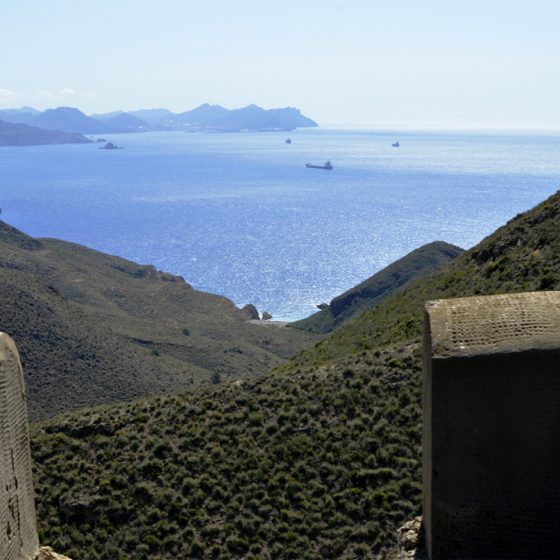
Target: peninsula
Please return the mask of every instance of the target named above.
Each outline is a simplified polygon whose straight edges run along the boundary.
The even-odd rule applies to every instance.
[[[77,143],[88,143],[92,141],[80,134],[42,129],[24,124],[18,124],[5,122],[0,119],[0,146],[22,146]]]

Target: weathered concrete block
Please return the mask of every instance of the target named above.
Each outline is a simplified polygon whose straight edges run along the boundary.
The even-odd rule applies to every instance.
[[[515,559],[528,558],[551,559],[560,557],[560,292],[540,292],[434,301],[427,304],[425,338],[423,475],[424,481],[424,520],[428,550],[432,560],[464,558],[475,559]]]
[[[39,544],[36,528],[36,520],[26,406],[22,369],[15,343],[5,334],[0,332],[0,560],[26,560],[37,553]]]

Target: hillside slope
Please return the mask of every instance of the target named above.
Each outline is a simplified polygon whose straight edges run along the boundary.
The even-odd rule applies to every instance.
[[[419,342],[423,302],[431,298],[560,287],[560,194],[556,194],[538,207],[518,217],[440,271],[413,283],[269,374],[243,384],[227,384],[198,396],[176,395],[69,415],[34,427],[33,452],[35,463],[41,537],[61,549],[97,558],[156,558],[335,559],[372,559],[393,546],[397,526],[420,512],[421,355]]]
[[[367,311],[325,339],[291,361],[291,368],[312,363],[317,364],[334,362],[364,349],[411,340],[419,341],[421,337],[424,302],[437,299],[475,295],[488,295],[509,292],[534,291],[560,289],[560,191],[533,209],[514,218],[480,243],[457,258],[444,268],[412,283],[372,309]]]
[[[58,107],[54,109],[48,109],[41,113],[35,115],[31,118],[26,118],[26,122],[31,125],[46,129],[66,132],[70,133],[91,134],[97,134],[111,132],[111,128],[101,121],[87,116],[77,108],[67,107]]]
[[[254,104],[242,108],[230,110],[218,105],[211,105],[206,103],[191,110],[176,114],[163,109],[132,111],[132,115],[139,117],[154,125],[161,125],[172,128],[191,130],[235,131],[248,130],[258,131],[275,130],[291,130],[301,127],[313,127],[318,126],[316,122],[301,114],[299,109],[289,107],[283,108],[266,110]]]
[[[74,557],[110,559],[243,558],[247,560],[280,559],[309,560],[369,558],[393,544],[393,528],[419,512],[420,374],[410,348],[395,353],[383,352],[336,368],[302,371],[295,375],[272,374],[243,385],[231,384],[197,397],[183,395],[169,396],[65,416],[33,428],[32,452],[36,465],[37,508],[41,540]]]
[[[299,110],[295,108],[286,108],[266,110],[253,104],[239,109],[235,109],[218,118],[214,118],[203,123],[204,127],[209,127],[224,130],[236,131],[241,130],[251,130],[255,131],[260,130],[285,130],[290,131],[300,127],[316,127],[317,123],[301,114]]]
[[[122,112],[102,120],[113,132],[142,132],[152,130],[156,128],[139,118],[124,112]]]
[[[369,309],[388,297],[396,290],[416,279],[426,275],[443,266],[463,252],[459,247],[440,241],[425,245],[409,253],[351,289],[338,296],[331,301],[328,307],[307,318],[292,324],[294,327],[318,333],[328,333],[346,323],[352,318]]]
[[[182,124],[194,126],[199,126],[203,125],[209,121],[215,120],[224,117],[230,113],[229,110],[219,105],[212,105],[205,103],[191,110],[179,114],[175,116],[176,120]]]
[[[43,145],[59,144],[80,143],[89,143],[92,141],[80,134],[78,134],[47,130],[24,124],[19,124],[7,122],[0,120],[0,146],[20,146]]]
[[[181,278],[77,245],[55,240],[31,238],[0,221],[0,330],[10,333],[16,341],[22,356],[28,390],[31,418],[38,419],[71,409],[122,400],[179,389],[190,390],[197,385],[232,377],[258,375],[277,365],[310,342],[311,338],[289,329],[268,329],[245,323],[251,316],[223,297],[196,291]]]

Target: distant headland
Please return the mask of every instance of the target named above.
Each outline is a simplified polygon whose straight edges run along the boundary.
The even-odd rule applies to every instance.
[[[58,130],[50,130],[36,127],[25,124],[6,122],[0,120],[0,146],[18,146],[41,145],[57,144],[80,143],[89,143],[92,141],[82,135],[77,133],[65,132]]]
[[[17,138],[11,139],[7,133],[17,130],[5,125],[8,123],[27,126],[42,130],[75,135],[180,130],[187,132],[231,132],[254,131],[289,131],[302,127],[318,127],[316,122],[302,114],[299,109],[291,107],[271,109],[266,110],[256,105],[231,110],[218,105],[211,105],[207,103],[193,109],[180,113],[174,113],[166,109],[147,109],[128,112],[120,111],[109,113],[87,115],[78,109],[70,107],[61,107],[39,111],[30,107],[0,110],[0,125],[4,127],[5,135],[4,145],[21,145]],[[53,143],[44,141],[45,136],[37,133],[34,142],[31,136],[29,142],[38,144]],[[66,142],[75,142],[77,138],[66,138]],[[64,143],[64,137],[59,137],[60,143]],[[19,134],[24,129],[18,129]]]

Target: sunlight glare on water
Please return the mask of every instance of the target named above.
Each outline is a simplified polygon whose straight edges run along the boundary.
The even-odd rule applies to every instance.
[[[179,132],[113,135],[108,138],[127,149],[112,151],[98,150],[95,144],[0,149],[0,202],[4,220],[34,236],[61,238],[184,276],[195,288],[225,295],[240,305],[250,302],[278,319],[295,320],[313,312],[317,303],[326,302],[422,244],[441,239],[468,249],[516,214],[530,208],[557,190],[560,176],[560,135],[549,133],[445,133],[348,131],[319,129],[279,133],[185,134]],[[334,165],[333,171],[304,168],[305,162],[322,163],[328,159]],[[399,139],[400,149],[390,146]],[[289,135],[292,145],[283,141]]]

